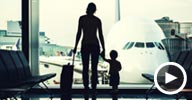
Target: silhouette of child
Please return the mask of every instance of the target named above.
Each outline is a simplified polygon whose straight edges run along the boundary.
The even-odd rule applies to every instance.
[[[118,91],[119,80],[120,80],[119,72],[121,69],[121,63],[115,59],[119,56],[118,55],[117,51],[113,50],[110,52],[110,58],[112,59],[106,59],[103,51],[101,54],[101,55],[104,60],[104,61],[108,62],[110,66],[109,70],[110,80],[110,86],[112,86],[113,91],[116,92]]]

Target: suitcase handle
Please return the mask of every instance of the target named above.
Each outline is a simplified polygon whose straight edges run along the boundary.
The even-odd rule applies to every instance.
[[[72,61],[72,65],[74,65],[75,55],[75,53],[72,53],[73,56]]]

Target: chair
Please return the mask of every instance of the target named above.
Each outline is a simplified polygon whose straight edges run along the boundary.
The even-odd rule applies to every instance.
[[[187,75],[189,78],[188,74],[189,76],[191,72],[190,68],[191,69],[192,62],[191,57],[192,59],[192,51],[181,51],[177,53],[175,58],[173,62],[175,62],[179,64],[186,70],[187,74]],[[146,98],[148,98],[148,95],[151,93],[154,86],[154,75],[149,74],[145,73],[142,73],[142,76],[147,79],[153,83],[150,89],[147,90],[146,94]],[[172,74],[174,74],[178,72],[171,71],[173,67],[169,66],[168,72]],[[191,85],[190,83],[192,82],[188,81],[187,80],[187,85],[185,85],[189,87]]]
[[[20,80],[19,82],[18,76],[19,76],[15,66],[14,67],[14,63],[13,63],[11,58],[8,52],[6,51],[0,50],[0,75],[1,73],[0,78],[1,82],[0,83],[0,99],[2,99],[14,97],[22,92],[23,92],[29,89],[29,86],[24,86],[20,85]]]
[[[33,87],[37,85],[39,85],[39,83],[43,83],[43,86],[44,84],[47,89],[48,87],[43,82],[57,75],[54,73],[43,75],[39,75],[33,76],[31,73],[29,65],[22,51],[12,51],[0,50],[0,71],[1,73],[0,80],[4,80],[0,83],[0,98],[6,98],[15,97],[15,95],[24,93],[29,90]]]
[[[28,62],[27,61],[23,53],[24,52],[18,51],[17,52],[17,56],[18,54],[19,58],[23,65],[27,79],[30,81],[31,80],[37,82],[42,82],[55,76],[57,75],[54,73],[43,75],[41,75],[33,76],[30,71]]]

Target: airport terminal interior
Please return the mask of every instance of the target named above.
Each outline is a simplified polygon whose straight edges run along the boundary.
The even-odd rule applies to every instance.
[[[191,79],[192,67],[192,14],[189,14],[191,7],[192,0],[182,0],[184,1],[172,0],[168,1],[164,0],[155,2],[152,0],[146,0],[146,2],[141,2],[137,0],[89,0],[6,0],[0,0],[0,87],[0,99],[36,100],[109,100],[192,100],[192,85]],[[87,5],[91,2],[95,3],[97,7],[95,15],[101,19],[104,39],[106,49],[105,56],[110,59],[110,51],[115,49],[118,53],[117,59],[121,64],[121,70],[119,71],[120,79],[117,91],[114,91],[110,85],[110,65],[100,55],[97,68],[98,77],[97,90],[91,88],[91,81],[89,81],[89,90],[84,89],[82,76],[83,72],[83,67],[81,49],[81,43],[79,43],[75,56],[73,52],[77,32],[79,16],[86,14]],[[154,78],[155,71],[162,63],[173,62],[180,64],[187,73],[181,75],[182,85],[180,91],[172,93],[176,87],[169,89],[168,83],[174,83],[179,84],[180,75],[178,71],[170,71],[171,67],[164,69],[162,73]],[[169,92],[168,94],[160,91],[156,85],[160,80],[159,76],[164,77],[160,87]],[[91,74],[92,70],[90,66],[88,70],[89,79],[91,80]],[[173,80],[167,80],[167,75]],[[173,64],[170,66],[178,66]],[[156,84],[155,79],[158,81]]]

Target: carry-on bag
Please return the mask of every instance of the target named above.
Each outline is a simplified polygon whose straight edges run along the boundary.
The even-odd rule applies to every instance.
[[[60,79],[60,88],[63,94],[64,93],[70,93],[72,89],[73,79],[73,74],[74,64],[75,54],[73,54],[72,63],[73,64],[68,63],[67,65],[63,65]]]

